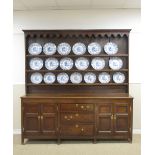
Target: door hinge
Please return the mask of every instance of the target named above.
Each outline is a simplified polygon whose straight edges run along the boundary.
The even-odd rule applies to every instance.
[[[24,133],[24,128],[22,128],[23,130]]]
[[[129,128],[130,132],[130,134],[132,130],[131,127]]]
[[[132,109],[130,105],[130,113]]]

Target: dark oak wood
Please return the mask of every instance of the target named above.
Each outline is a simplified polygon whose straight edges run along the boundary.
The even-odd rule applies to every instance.
[[[130,29],[107,29],[103,30],[99,29],[100,30],[24,30],[25,38],[25,85],[26,95],[21,97],[21,124],[22,132],[21,141],[24,145],[24,139],[46,139],[57,140],[58,145],[64,139],[91,139],[95,144],[97,140],[124,140],[132,142],[132,133],[133,111],[133,99],[129,94],[129,37]],[[40,57],[44,61],[50,57],[55,57],[59,60],[65,56],[60,55],[56,52],[53,56],[46,56],[43,52],[37,56],[29,55],[28,48],[31,43],[36,42],[40,43],[42,46],[46,43],[51,41],[57,45],[62,42],[67,42],[72,46],[77,42],[83,42],[86,46],[93,41],[98,42],[102,48],[102,53],[96,56],[88,54],[88,51],[80,57],[86,57],[90,62],[95,57],[103,57],[106,63],[104,70],[98,71],[94,70],[90,65],[86,71],[78,71],[74,65],[70,71],[63,71],[59,66],[56,70],[52,71],[47,70],[44,65],[41,70],[37,71],[32,70],[29,66],[30,60],[35,57]],[[56,81],[55,83],[50,85],[43,82],[39,84],[31,84],[30,77],[33,72],[38,72],[43,75],[48,72],[52,72],[56,75],[62,72],[66,72],[69,76],[76,71],[80,72],[82,76],[87,72],[94,72],[98,77],[98,74],[105,71],[109,73],[111,77],[110,83],[106,84],[101,84],[97,78],[96,82],[93,84],[88,84],[84,83],[84,79],[81,84],[72,84],[70,80],[67,84],[61,85]],[[112,75],[117,71],[110,69],[108,64],[110,57],[120,57],[123,61],[123,66],[119,71],[125,74],[125,82],[121,84],[116,84],[112,79]],[[108,55],[104,52],[103,47],[110,40],[118,45],[118,53],[114,55]],[[67,57],[71,57],[74,61],[80,56],[74,55],[72,51]]]

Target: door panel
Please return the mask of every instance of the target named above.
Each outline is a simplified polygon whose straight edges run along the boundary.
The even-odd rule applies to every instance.
[[[97,107],[97,132],[98,135],[108,135],[110,134],[111,136],[113,129],[113,116],[112,118],[113,111],[113,107],[112,103],[104,103],[106,104],[102,103],[104,104],[99,104]]]
[[[24,123],[23,121],[24,127],[24,133],[26,134],[30,134],[28,135],[32,134],[35,135],[33,134],[37,135],[40,134],[40,105],[38,104],[24,104]]]
[[[130,125],[129,120],[129,113],[130,111],[129,112],[130,107],[129,109],[129,104],[127,103],[115,103],[114,106],[114,133],[117,134],[128,134]]]
[[[57,108],[56,104],[51,104],[45,103],[47,104],[42,104],[41,107],[41,128],[42,134],[49,135],[55,135],[57,130]]]

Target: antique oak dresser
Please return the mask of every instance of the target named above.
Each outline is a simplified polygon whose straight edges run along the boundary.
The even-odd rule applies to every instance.
[[[129,36],[130,30],[126,29],[118,29],[114,30],[108,29],[101,29],[97,30],[24,30],[25,40],[25,87],[26,95],[21,97],[21,125],[22,133],[21,140],[24,145],[24,139],[46,139],[57,140],[58,143],[65,139],[69,139],[74,140],[78,139],[82,140],[93,140],[94,144],[98,140],[123,140],[132,142],[133,103],[133,99],[129,94]]]

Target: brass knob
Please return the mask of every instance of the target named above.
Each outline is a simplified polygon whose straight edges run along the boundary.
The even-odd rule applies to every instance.
[[[38,121],[40,118],[40,116],[38,116]]]
[[[114,115],[114,119],[116,120],[116,115]]]
[[[78,113],[74,115],[77,117],[80,115]]]
[[[85,106],[81,106],[81,109],[85,108],[83,107]]]
[[[67,119],[67,116],[64,116],[65,119]]]
[[[82,131],[84,131],[83,127],[81,130]]]
[[[111,115],[111,121],[113,119],[113,115]]]
[[[78,128],[80,126],[76,124],[75,127]]]
[[[43,116],[41,116],[41,120],[43,120]]]
[[[73,117],[71,114],[70,118],[72,119]]]
[[[76,104],[76,107],[78,107],[78,104]]]

